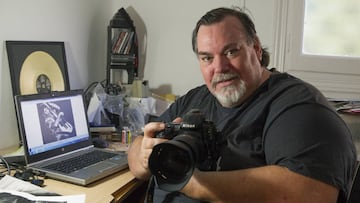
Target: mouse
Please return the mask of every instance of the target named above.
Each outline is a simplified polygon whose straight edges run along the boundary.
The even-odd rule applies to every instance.
[[[95,147],[100,148],[104,148],[108,147],[108,145],[107,141],[98,137],[94,137],[96,138],[92,138],[92,142]]]

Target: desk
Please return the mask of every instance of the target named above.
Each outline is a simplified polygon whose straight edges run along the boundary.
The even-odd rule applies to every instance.
[[[47,178],[44,182],[44,189],[50,192],[53,192],[62,195],[69,195],[86,194],[86,203],[116,203],[121,201],[128,197],[132,192],[145,183],[139,180],[137,181],[128,168],[123,170],[92,183],[86,186],[82,186],[60,181],[53,179]],[[9,152],[10,150],[13,151],[12,147],[11,149],[0,150],[0,154],[4,154]]]
[[[87,186],[82,186],[64,182],[55,180],[50,178],[46,179],[44,183],[45,185],[44,189],[48,190],[48,191],[57,193],[61,195],[67,195],[86,194],[86,203],[104,203],[117,202],[121,201],[126,198],[129,194],[142,184],[142,181],[137,180],[128,169],[126,169],[121,171],[90,184]]]

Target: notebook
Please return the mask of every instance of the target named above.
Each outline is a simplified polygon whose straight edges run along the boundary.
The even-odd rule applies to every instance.
[[[70,90],[57,92],[15,96],[15,100],[18,124],[23,143],[26,166],[36,171],[43,172],[48,177],[81,185],[86,185],[128,167],[126,153],[108,151],[100,148],[95,148],[92,144],[84,99],[82,90]],[[94,160],[90,160],[92,164],[84,168],[80,168],[77,164],[85,162],[85,158],[93,157],[88,154],[105,155],[102,161]],[[63,162],[70,159],[78,159],[68,166]],[[60,165],[61,169],[55,169],[55,165]]]

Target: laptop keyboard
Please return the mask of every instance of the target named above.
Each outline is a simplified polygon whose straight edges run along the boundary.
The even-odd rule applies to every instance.
[[[56,163],[45,166],[46,169],[48,169],[62,172],[67,174],[86,167],[99,162],[110,158],[116,156],[116,154],[102,151],[93,151],[88,153],[69,159]]]

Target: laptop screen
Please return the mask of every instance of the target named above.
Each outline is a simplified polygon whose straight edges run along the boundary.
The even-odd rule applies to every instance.
[[[67,147],[80,145],[78,144],[89,141],[90,137],[89,132],[86,112],[83,99],[82,91],[78,90],[79,91],[69,91],[44,94],[30,95],[25,95],[17,96],[17,110],[20,127],[25,149],[28,156],[43,154],[47,152],[55,152],[60,149],[56,154],[75,149],[73,147],[66,151]]]

